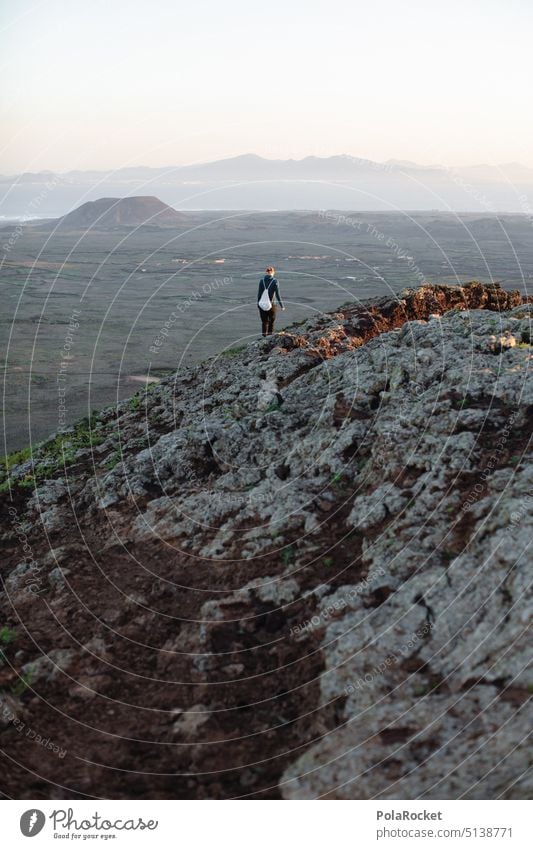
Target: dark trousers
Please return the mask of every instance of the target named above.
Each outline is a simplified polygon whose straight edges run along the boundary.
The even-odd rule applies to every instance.
[[[260,308],[259,309],[261,319],[262,327],[262,335],[264,336],[269,335],[273,333],[274,324],[276,315],[276,307],[272,306],[270,310],[266,311]]]

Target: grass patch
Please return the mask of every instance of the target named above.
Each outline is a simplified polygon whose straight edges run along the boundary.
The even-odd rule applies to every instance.
[[[4,457],[2,461],[2,469],[5,475],[9,473],[10,468],[23,462],[31,458],[32,454],[32,449],[31,446],[14,452]]]
[[[81,449],[93,448],[101,444],[104,440],[104,434],[101,430],[97,430],[98,421],[98,413],[93,413],[75,424],[69,432],[60,434],[42,443],[22,449],[4,457],[0,463],[0,493],[7,493],[11,488],[21,490],[32,490],[39,483],[74,461],[76,453]],[[34,460],[33,470],[21,478],[13,478],[10,474],[12,469],[30,459]]]
[[[176,369],[172,367],[162,367],[160,368],[155,368],[151,369],[151,373],[154,377],[159,378],[163,378],[171,375],[175,373]]]
[[[221,356],[226,357],[234,357],[239,355],[246,349],[247,345],[242,345],[238,346],[235,346],[227,349],[221,352]]]
[[[74,425],[71,432],[59,435],[42,444],[37,450],[38,459],[42,461],[42,470],[61,466],[72,462],[78,450],[99,446],[104,440],[104,434],[96,429],[98,422],[98,414],[93,412],[90,416],[86,417]],[[37,465],[35,472],[41,467]]]

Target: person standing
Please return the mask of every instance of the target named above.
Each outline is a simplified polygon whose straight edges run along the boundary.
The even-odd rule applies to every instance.
[[[273,266],[267,266],[264,277],[259,281],[258,298],[258,305],[261,321],[263,337],[272,334],[276,315],[276,307],[274,301],[274,297],[283,311],[285,310],[279,291],[279,285],[277,280],[274,276],[275,270]]]

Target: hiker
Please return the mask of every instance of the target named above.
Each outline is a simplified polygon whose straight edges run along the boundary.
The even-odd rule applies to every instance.
[[[280,297],[278,282],[274,275],[275,270],[273,266],[268,266],[265,272],[265,276],[260,280],[258,292],[258,305],[262,326],[262,336],[272,335],[273,331],[276,313],[276,307],[274,303],[274,295],[283,312],[285,308]]]

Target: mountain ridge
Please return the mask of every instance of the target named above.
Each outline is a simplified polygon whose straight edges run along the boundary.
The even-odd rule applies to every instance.
[[[219,160],[178,166],[153,167],[131,166],[117,169],[28,174],[2,178],[2,185],[10,187],[0,205],[0,215],[17,217],[33,209],[37,197],[43,219],[63,209],[67,210],[85,200],[107,196],[156,195],[167,204],[180,209],[250,209],[278,210],[331,208],[374,211],[409,210],[516,212],[527,215],[533,207],[533,169],[514,164],[465,168],[453,168],[391,161],[379,162],[343,154],[330,157],[309,156],[299,159],[268,159],[252,153]]]
[[[489,173],[495,178],[503,172],[512,171],[533,182],[533,168],[516,162],[503,163],[491,165],[484,163],[475,163],[466,166],[424,165],[411,160],[389,159],[382,162],[348,154],[336,154],[329,156],[308,155],[300,158],[271,158],[252,153],[246,153],[215,160],[208,160],[197,163],[163,166],[129,166],[116,169],[96,169],[59,171],[47,170],[0,176],[0,182],[19,180],[40,182],[56,177],[64,178],[89,176],[93,178],[125,176],[124,177],[164,175],[182,176],[207,169],[208,172],[217,171],[232,173],[238,176],[242,166],[259,167],[263,169],[273,169],[281,167],[287,171],[296,167],[296,177],[304,166],[311,165],[329,170],[330,166],[341,165],[349,168],[378,170],[404,173],[412,170],[416,172],[432,172],[444,175],[451,173],[466,176],[482,171]],[[350,175],[346,172],[347,180]]]

